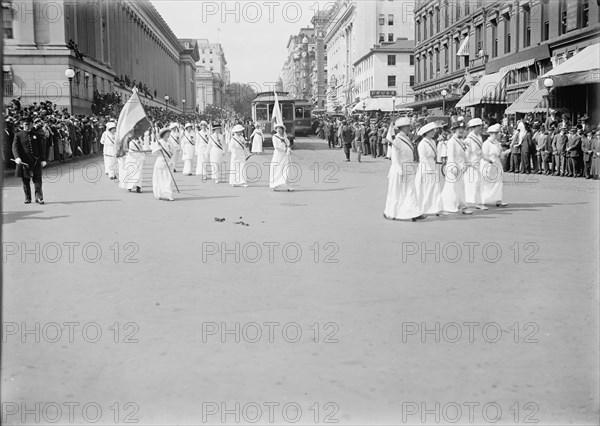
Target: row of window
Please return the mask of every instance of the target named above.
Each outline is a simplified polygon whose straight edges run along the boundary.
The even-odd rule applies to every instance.
[[[386,23],[386,18],[384,14],[380,14],[379,17],[379,25],[384,26]],[[388,14],[387,23],[389,26],[394,25],[394,15],[392,14]]]
[[[569,25],[578,28],[584,28],[589,26],[589,0],[567,1],[569,0],[559,0],[559,8],[558,19],[559,29],[558,34],[561,35],[574,28],[570,28]],[[415,27],[417,42],[425,41],[428,37],[434,37],[434,35],[440,32],[440,10],[438,6],[435,9],[417,19]],[[531,7],[528,3],[521,7],[522,11],[522,16],[523,46],[528,48],[531,44],[531,29],[532,17]],[[540,5],[541,40],[545,41],[549,39],[550,21],[549,12],[550,5],[548,0],[541,0]],[[450,14],[449,5],[444,6],[444,28],[448,28]],[[511,17],[509,12],[503,15],[507,31],[504,32],[509,34],[508,39],[510,39],[510,27]],[[461,15],[461,5],[459,0],[453,6],[456,20],[460,19]],[[470,1],[466,0],[462,9],[466,17],[470,12]],[[568,11],[572,8],[572,16],[576,16],[576,22],[569,23],[568,16]],[[480,36],[477,52],[481,49],[481,38]],[[492,20],[492,26],[497,26],[496,20]],[[481,7],[480,2],[478,1],[476,11]]]
[[[379,33],[379,43],[384,43],[385,41],[385,33]],[[394,37],[394,33],[389,33],[387,39],[388,42],[393,42],[395,41]]]
[[[396,55],[387,55],[387,60],[388,66],[395,66],[396,64]],[[414,55],[409,55],[409,65],[414,65]]]

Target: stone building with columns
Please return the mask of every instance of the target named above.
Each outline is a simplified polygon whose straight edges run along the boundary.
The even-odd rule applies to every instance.
[[[471,109],[473,114],[488,116],[498,119],[507,107],[516,101],[543,74],[591,44],[597,43],[600,33],[598,0],[523,0],[501,1],[466,0],[417,0],[415,4],[415,102],[411,105],[418,111],[442,112],[441,107],[451,108],[456,105],[462,108]]]
[[[169,98],[169,108],[181,112],[185,100],[189,106],[195,105],[195,62],[199,59],[197,46],[194,40],[179,40],[154,7],[148,0],[115,0],[110,2],[99,0],[58,0],[51,2],[39,0],[2,0],[5,43],[3,74],[6,100],[19,97],[24,105],[45,100],[49,100],[77,114],[90,114],[94,91],[104,93],[116,91],[127,95],[134,84],[140,89],[140,97],[145,104],[164,107],[166,94]],[[75,72],[70,84],[65,74],[69,67]]]

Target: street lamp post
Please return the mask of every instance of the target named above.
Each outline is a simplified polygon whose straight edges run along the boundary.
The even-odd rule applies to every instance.
[[[392,117],[395,113],[395,110],[396,98],[394,95],[392,98],[393,109],[392,107]]]
[[[443,100],[442,115],[445,115],[445,100],[448,93],[446,89],[443,89],[441,92],[441,93]]]
[[[183,109],[183,113],[185,113],[185,108],[186,100],[184,99],[182,99]]]
[[[168,113],[168,104],[169,96],[167,95],[164,96],[165,104],[165,112]]]
[[[547,77],[544,81],[544,86],[545,86],[547,90],[546,101],[547,105],[546,114],[546,119],[548,119],[550,106],[549,107],[550,101],[550,91],[552,90],[554,83],[552,79]]]
[[[70,111],[72,115],[73,113],[72,90],[72,80],[75,75],[75,71],[71,68],[67,68],[64,73],[67,78],[68,78],[69,82],[69,99]]]

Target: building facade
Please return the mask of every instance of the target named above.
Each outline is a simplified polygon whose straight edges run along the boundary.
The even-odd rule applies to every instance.
[[[325,29],[325,39],[327,62],[327,99],[326,104],[329,111],[339,111],[356,103],[359,89],[355,86],[353,65],[357,60],[367,54],[375,45],[387,42],[393,43],[399,38],[413,38],[414,22],[412,11],[415,3],[411,1],[380,1],[337,0],[330,11]]]
[[[5,97],[9,99],[19,97],[24,104],[48,100],[77,114],[90,112],[95,90],[101,94],[114,91],[117,87],[128,90],[135,85],[143,101],[149,105],[164,106],[164,96],[169,95],[170,108],[181,111],[184,100],[195,103],[195,60],[197,53],[195,43],[183,45],[148,0],[117,0],[109,2],[97,0],[68,1],[14,0],[2,2],[5,31],[5,54],[3,74],[5,85]],[[69,67],[75,74],[70,83],[64,74]]]
[[[299,35],[293,35],[289,37],[287,46],[288,54],[282,70],[282,81],[284,91],[289,92],[290,96],[296,99],[311,100],[313,92],[312,71],[315,65],[316,45],[315,31],[314,28],[301,28]]]
[[[315,110],[325,110],[327,82],[327,57],[325,47],[325,27],[327,23],[327,18],[330,12],[324,11],[318,11],[311,20],[314,29],[315,39],[315,46],[314,65],[311,71],[311,75],[312,91],[310,99]]]
[[[476,86],[483,76],[496,75],[488,81],[498,86],[498,96],[489,105],[484,102],[477,106],[477,113],[484,111],[497,117],[507,106],[513,102],[540,76],[588,45],[597,43],[600,34],[598,1],[589,0],[520,0],[516,1],[448,0],[420,0],[415,3],[415,64],[416,70],[414,90],[415,94],[414,108],[420,111],[429,109],[440,110],[443,104],[447,107],[452,107]],[[444,89],[447,96],[441,96]]]
[[[230,84],[230,72],[227,66],[227,62],[225,57],[225,53],[220,43],[212,43],[206,39],[197,40],[199,52],[199,58],[196,64],[196,107],[199,112],[204,111],[209,105],[219,107],[223,107],[226,86]]]
[[[414,40],[407,40],[399,39],[392,43],[383,43],[372,48],[369,52],[354,63],[354,78],[357,96],[361,101],[370,97],[371,91],[392,91],[396,93],[395,107],[401,107],[414,101],[412,86],[414,78],[414,60],[413,56],[414,46]]]

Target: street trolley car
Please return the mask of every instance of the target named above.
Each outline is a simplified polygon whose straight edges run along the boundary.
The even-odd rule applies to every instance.
[[[257,94],[256,98],[252,101],[252,118],[254,122],[263,125],[264,143],[272,144],[272,135],[274,132],[272,125],[272,119],[273,109],[275,101],[275,97],[273,92],[263,92]],[[277,92],[279,102],[282,114],[283,123],[286,127],[286,131],[291,144],[293,144],[296,132],[295,125],[295,105],[296,101],[286,92]]]
[[[303,100],[295,100],[295,115],[294,122],[295,134],[299,136],[307,136],[311,133],[312,129],[312,105],[309,101]]]

